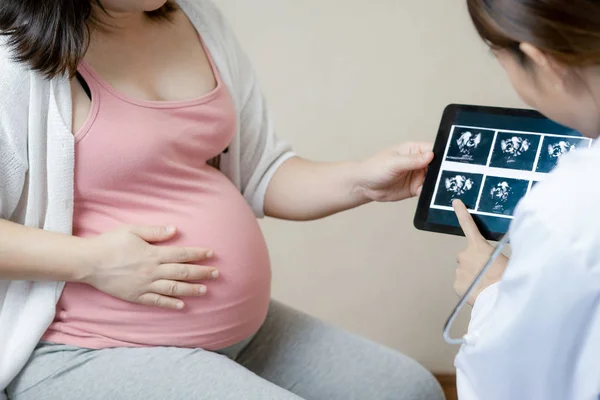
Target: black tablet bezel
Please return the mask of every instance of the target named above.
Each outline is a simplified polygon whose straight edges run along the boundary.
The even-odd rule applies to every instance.
[[[464,236],[462,229],[456,226],[437,224],[427,222],[430,207],[445,151],[451,129],[457,118],[458,112],[468,112],[529,118],[548,119],[536,111],[527,109],[507,108],[460,104],[450,104],[445,109],[442,116],[434,146],[434,158],[428,169],[414,219],[414,226],[419,230],[460,236]],[[473,215],[475,221],[479,227],[482,234],[487,240],[498,241],[504,236],[505,232],[492,232],[485,228],[476,215]]]

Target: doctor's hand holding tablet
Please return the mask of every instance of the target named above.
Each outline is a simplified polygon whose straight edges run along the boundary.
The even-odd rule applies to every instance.
[[[578,132],[549,120],[538,112],[531,110],[451,104],[444,110],[434,148],[434,157],[425,180],[414,222],[417,229],[456,235],[464,235],[467,239],[467,248],[457,256],[458,266],[456,273],[455,290],[459,296],[463,297],[475,280],[480,279],[469,295],[467,303],[473,306],[480,293],[489,286],[500,281],[508,263],[508,258],[501,254],[481,277],[477,277],[494,251],[494,247],[489,244],[489,240],[498,241],[507,234],[519,202],[558,165],[559,160],[568,153],[589,148],[592,142]]]

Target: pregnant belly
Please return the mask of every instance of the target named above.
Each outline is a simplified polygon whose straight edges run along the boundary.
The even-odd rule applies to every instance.
[[[198,246],[213,249],[216,256],[206,265],[218,267],[221,276],[216,280],[206,282],[208,293],[202,297],[184,298],[187,307],[183,310],[166,310],[134,304],[114,298],[84,284],[67,284],[58,305],[56,319],[43,339],[50,341],[92,348],[123,346],[170,346],[200,348],[215,350],[237,343],[257,331],[266,316],[270,297],[271,272],[268,251],[260,228],[252,211],[234,186],[224,177],[216,172],[204,180],[196,196],[187,195],[177,199],[177,194],[163,196],[159,201],[136,204],[130,198],[114,204],[127,204],[110,210],[95,203],[76,200],[75,235],[83,237],[93,236],[127,223],[162,224],[178,226],[178,236],[164,245],[173,246]]]

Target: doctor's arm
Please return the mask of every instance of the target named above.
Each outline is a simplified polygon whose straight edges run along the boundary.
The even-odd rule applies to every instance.
[[[595,263],[586,258],[586,252],[577,248],[577,243],[562,236],[559,228],[549,228],[542,219],[527,214],[520,216],[519,221],[511,230],[511,236],[513,253],[500,282],[493,283],[482,291],[476,301],[465,343],[461,348],[456,360],[458,392],[460,400],[555,400],[596,398],[600,374],[594,366],[599,349],[597,337],[600,337],[600,321],[596,320],[599,313],[600,274]]]

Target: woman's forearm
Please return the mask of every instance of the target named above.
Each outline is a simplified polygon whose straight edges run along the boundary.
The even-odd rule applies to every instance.
[[[87,256],[84,246],[84,239],[27,227],[0,219],[0,280],[66,281],[80,281],[81,266],[85,265]]]
[[[318,219],[365,204],[370,201],[361,192],[358,185],[360,178],[358,164],[350,162],[330,163],[315,162],[296,157],[285,162],[275,174],[269,185],[265,200],[265,214],[271,217],[288,220],[303,221]]]

